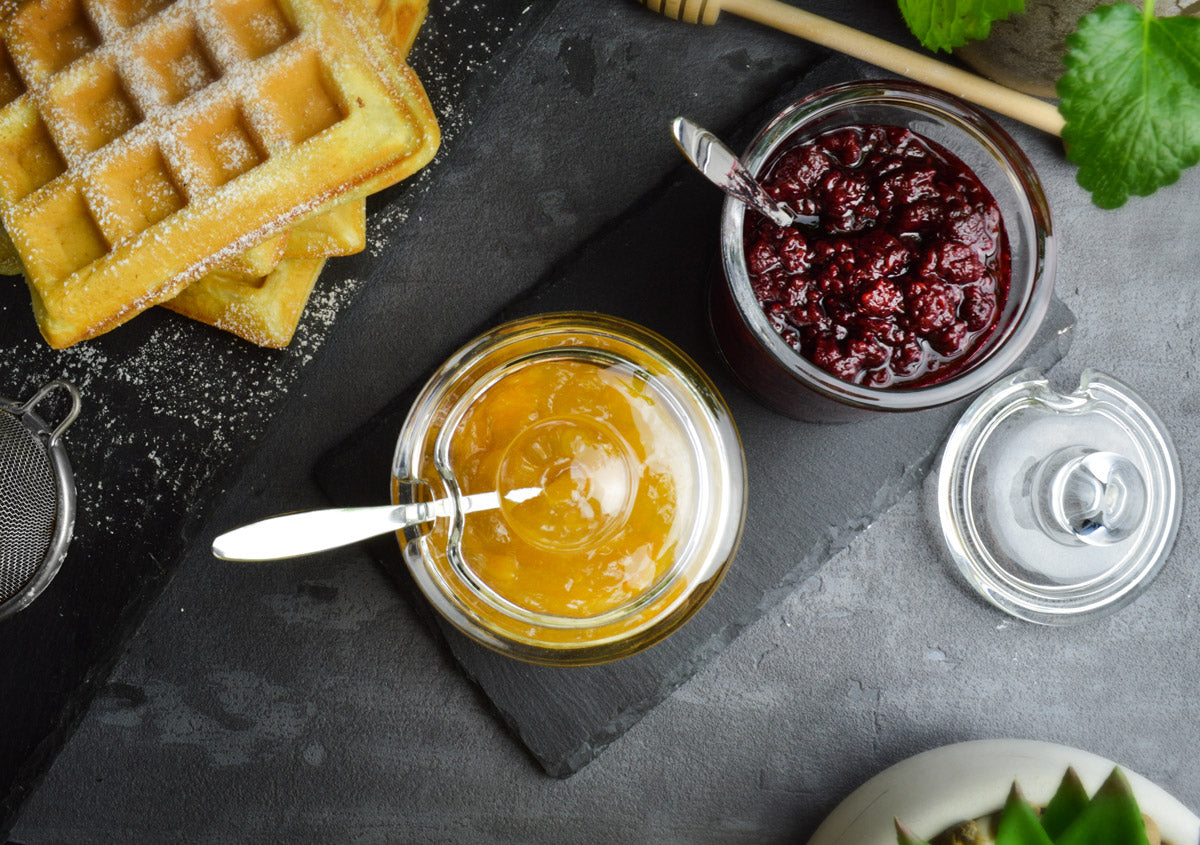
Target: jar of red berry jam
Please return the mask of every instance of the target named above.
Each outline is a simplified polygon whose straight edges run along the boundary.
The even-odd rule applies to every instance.
[[[953,96],[916,83],[889,80],[852,82],[820,90],[785,109],[757,134],[742,160],[770,194],[800,215],[797,225],[782,227],[731,198],[725,202],[721,224],[721,274],[711,289],[711,316],[720,351],[743,385],[767,405],[790,416],[817,421],[847,421],[871,411],[912,411],[942,405],[974,394],[1013,368],[1035,336],[1051,300],[1055,262],[1050,213],[1039,179],[1025,154],[993,119]]]

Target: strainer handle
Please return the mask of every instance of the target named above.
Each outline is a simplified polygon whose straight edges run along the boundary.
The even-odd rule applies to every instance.
[[[71,398],[71,405],[66,415],[52,431],[48,443],[49,447],[56,445],[61,436],[79,415],[81,408],[81,395],[78,389],[70,382],[62,379],[56,379],[44,385],[29,399],[15,410],[16,414],[23,415],[29,412],[47,396],[56,389],[64,389]]]

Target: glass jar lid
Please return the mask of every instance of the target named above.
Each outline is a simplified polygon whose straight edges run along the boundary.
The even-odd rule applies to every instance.
[[[969,584],[990,602],[1015,617],[1043,624],[1065,624],[1108,614],[1129,603],[1149,584],[1171,550],[1180,520],[1181,483],[1178,456],[1167,431],[1151,408],[1127,386],[1102,372],[1084,370],[1078,390],[1067,394],[1056,393],[1042,373],[1028,368],[1000,381],[979,396],[962,417],[946,442],[938,472],[936,497],[941,530],[953,560]]]

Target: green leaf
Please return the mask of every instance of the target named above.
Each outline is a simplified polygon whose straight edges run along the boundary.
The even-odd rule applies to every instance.
[[[1077,181],[1101,208],[1119,208],[1131,195],[1146,196],[1178,179],[1182,169],[1200,162],[1200,18],[1183,16],[1154,18],[1152,0],[1147,0],[1144,12],[1125,2],[1103,7],[1081,19],[1079,29],[1067,39],[1066,71],[1058,83],[1061,110],[1066,122],[1063,133],[1068,159],[1078,165]]]
[[[1024,11],[1025,0],[899,0],[900,10],[909,28],[925,47],[933,51],[944,50],[949,51],[972,40],[981,40],[988,36],[993,22]]]
[[[1058,788],[1043,812],[1040,819],[1041,825],[1050,838],[1054,840],[1081,815],[1088,805],[1090,800],[1086,790],[1073,767],[1068,768]]]
[[[1042,827],[1035,812],[1014,783],[1000,817],[995,836],[995,845],[1055,845]]]
[[[1115,769],[1096,792],[1084,812],[1054,841],[1056,845],[1148,845],[1144,821],[1129,783],[1119,768]]]

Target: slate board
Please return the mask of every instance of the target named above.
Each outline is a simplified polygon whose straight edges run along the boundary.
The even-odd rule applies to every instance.
[[[394,539],[385,537],[366,544],[424,618],[440,632],[465,674],[477,683],[503,722],[551,776],[566,777],[579,770],[842,548],[920,481],[965,402],[916,414],[878,417],[867,422],[835,426],[801,423],[766,410],[740,388],[718,358],[707,324],[706,282],[714,257],[721,195],[685,165],[663,184],[566,260],[529,295],[501,310],[487,325],[525,315],[562,310],[592,310],[624,317],[656,330],[683,348],[711,375],[730,406],[745,446],[749,480],[748,514],[742,544],[726,578],[702,610],[671,637],[640,654],[603,666],[567,669],[529,665],[496,654],[461,635],[431,610],[410,578]],[[378,505],[396,439],[419,384],[402,394],[322,458],[315,469],[317,483],[336,506]],[[1056,299],[1025,364],[1048,369],[1065,353],[1075,317]],[[864,65],[837,58],[825,61],[768,109],[826,84],[868,73]],[[754,114],[739,123],[753,129],[766,114]]]
[[[238,472],[288,390],[321,351],[333,321],[387,261],[389,251],[403,248],[401,223],[433,183],[470,116],[477,114],[509,66],[508,59],[527,45],[554,4],[497,4],[481,16],[476,4],[462,0],[437,4],[426,20],[409,59],[427,87],[443,132],[442,151],[419,176],[369,199],[368,237],[377,249],[328,263],[294,341],[286,351],[266,350],[156,308],[107,335],[60,352],[47,348],[34,325],[28,292],[21,278],[0,276],[0,396],[22,400],[52,378],[71,379],[83,392],[83,412],[65,436],[78,491],[76,528],[67,559],[51,586],[27,609],[0,624],[0,792],[0,838],[11,828],[19,805],[49,765],[155,598],[161,593],[188,542]],[[63,410],[50,403],[37,408],[42,415],[56,420]]]

